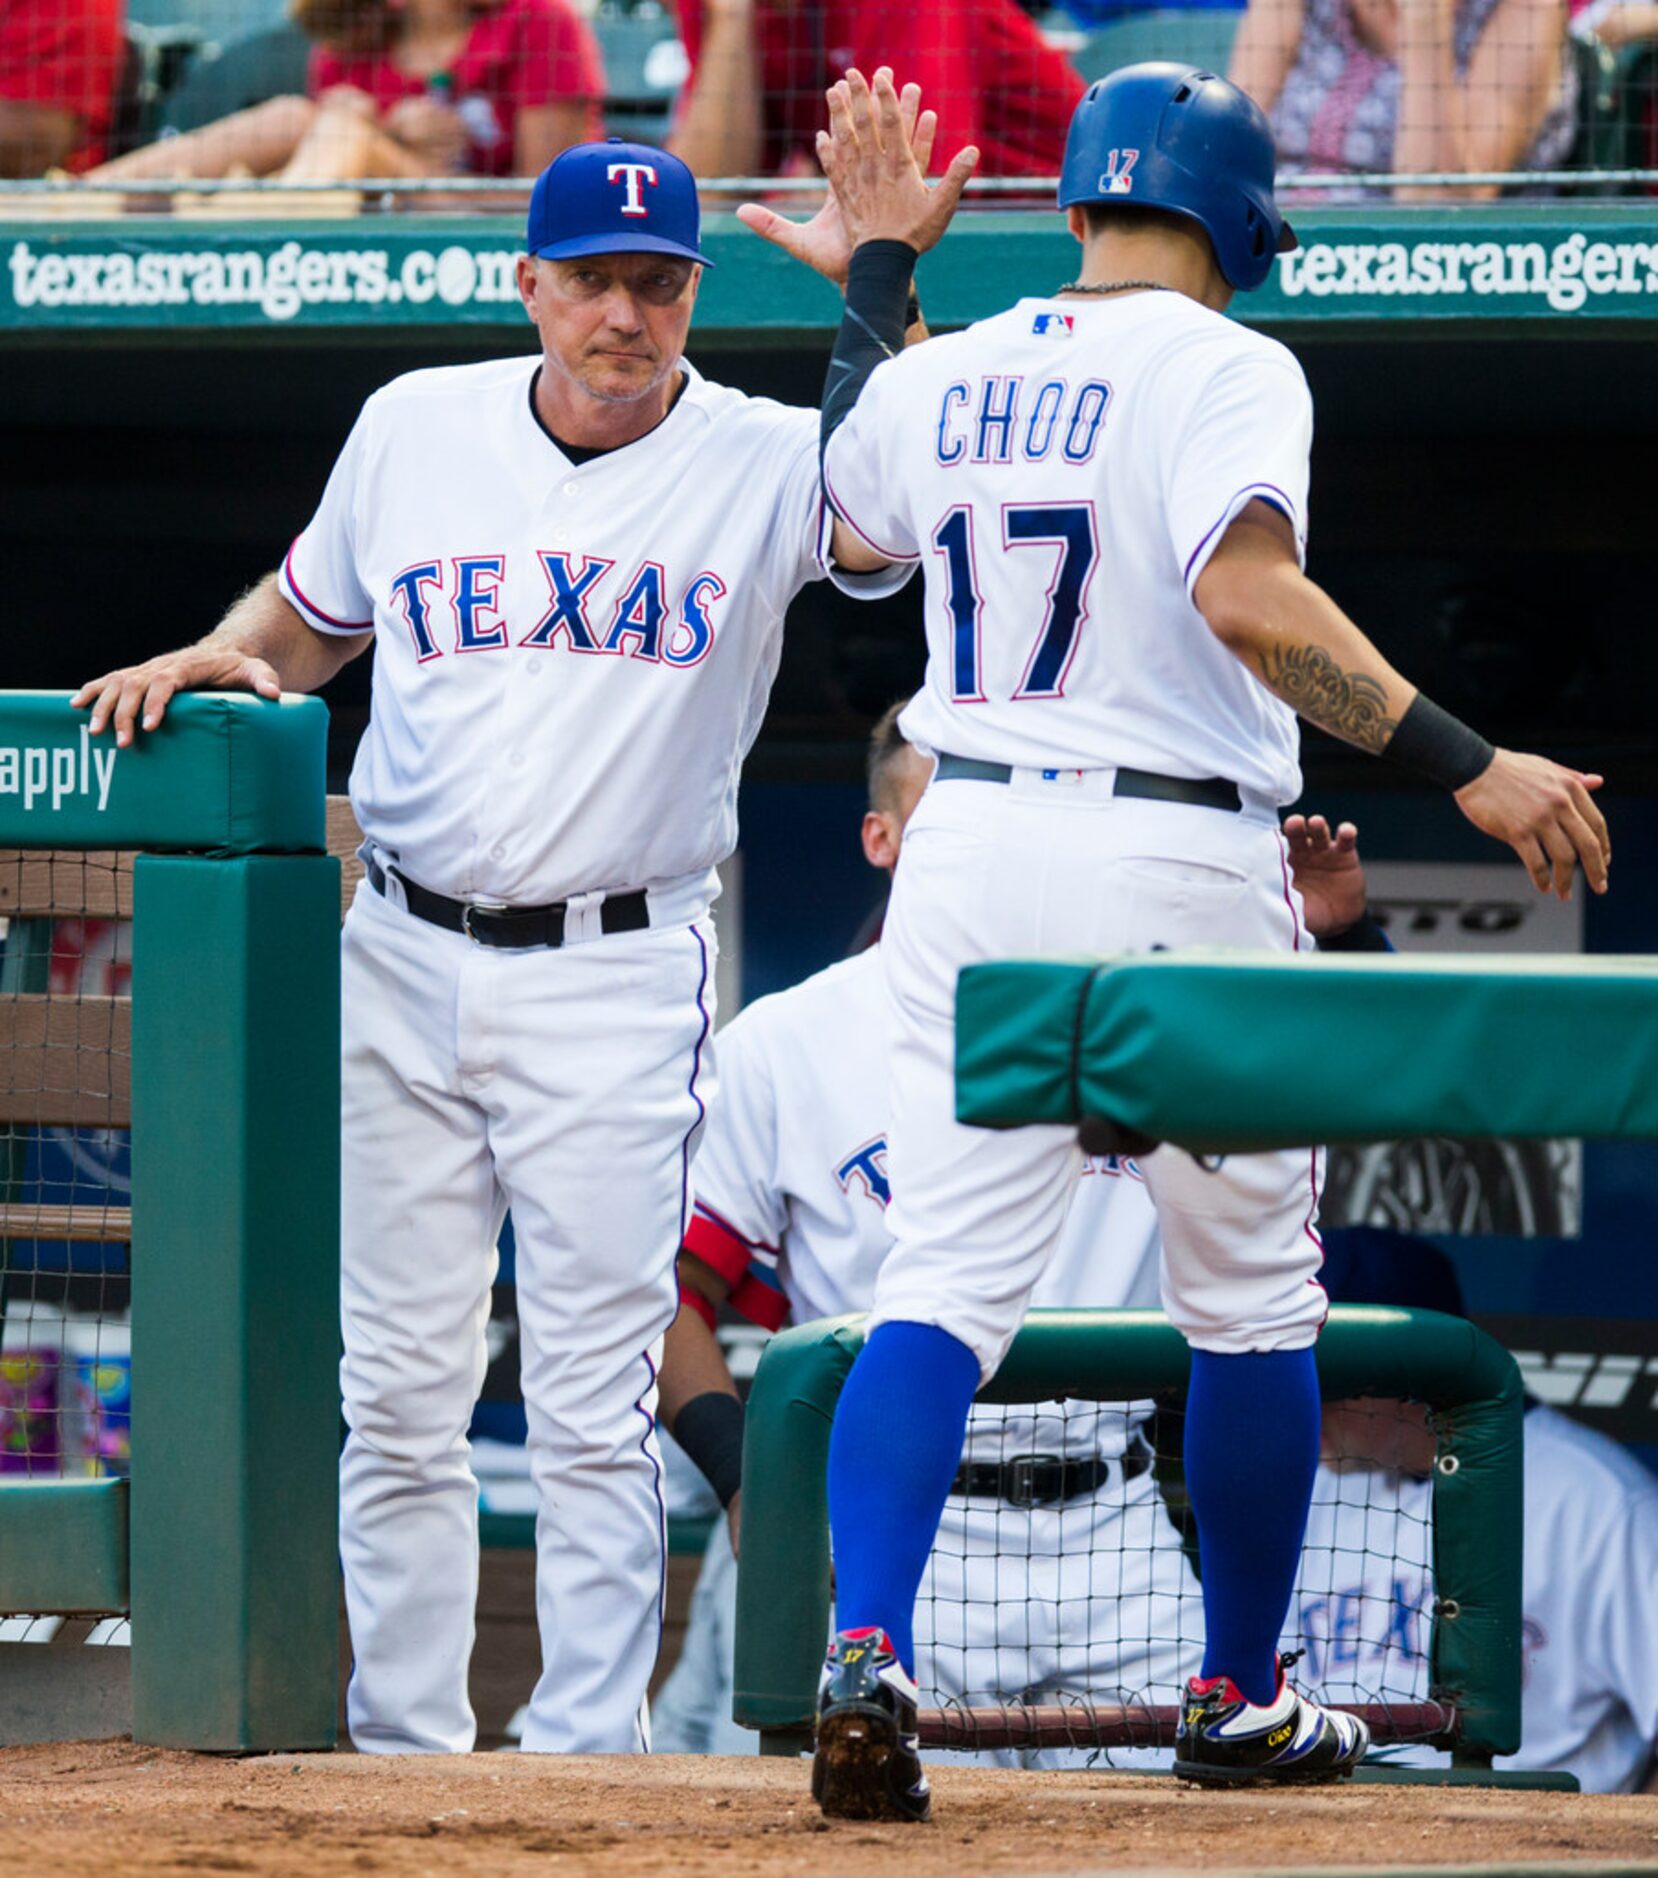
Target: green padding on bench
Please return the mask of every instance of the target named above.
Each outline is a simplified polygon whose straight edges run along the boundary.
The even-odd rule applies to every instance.
[[[1235,1152],[1336,1141],[1362,1142],[1429,1134],[1453,1137],[1658,1137],[1658,959],[1299,958],[1237,952],[1152,955],[1098,963],[1010,962],[969,967],[958,979],[956,1050],[957,1114],[963,1122],[994,1127],[1100,1119],[1198,1151]]]
[[[129,1608],[128,1569],[128,1487],[124,1478],[23,1482],[0,1487],[0,1612],[12,1614],[81,1614],[124,1612]]]
[[[0,847],[179,850],[220,854],[322,852],[325,846],[327,708],[317,699],[295,696],[274,703],[246,694],[195,693],[174,698],[160,727],[118,751],[111,731],[93,740],[85,733],[89,713],[70,709],[67,692],[0,692]]]

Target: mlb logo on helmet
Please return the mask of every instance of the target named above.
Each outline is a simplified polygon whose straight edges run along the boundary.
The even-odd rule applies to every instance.
[[[566,259],[601,253],[658,252],[713,266],[700,251],[700,215],[694,176],[682,161],[661,149],[613,140],[575,145],[561,153],[539,176],[533,190],[528,214],[527,247],[532,257]]]
[[[1100,178],[1099,186],[1103,194],[1115,196],[1132,194],[1133,187],[1133,170],[1140,154],[1138,149],[1114,149],[1108,152],[1106,166]]]

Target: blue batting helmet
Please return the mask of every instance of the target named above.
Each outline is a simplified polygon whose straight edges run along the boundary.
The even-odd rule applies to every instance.
[[[1092,85],[1073,115],[1059,190],[1059,207],[1091,203],[1150,207],[1192,218],[1207,231],[1223,275],[1236,288],[1249,291],[1264,283],[1276,254],[1298,246],[1274,199],[1275,146],[1268,120],[1254,101],[1224,78],[1181,63],[1157,61],[1127,66]]]

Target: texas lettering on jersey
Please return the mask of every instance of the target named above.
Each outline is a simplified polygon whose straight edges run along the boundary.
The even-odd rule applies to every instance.
[[[538,550],[535,557],[547,588],[547,605],[528,632],[517,638],[503,610],[502,589],[508,574],[508,557],[501,553],[416,560],[392,577],[387,603],[409,629],[418,665],[446,656],[519,648],[629,657],[682,670],[700,664],[712,649],[717,631],[712,609],[729,592],[725,580],[708,569],[695,574],[675,601],[662,562],[645,558],[627,575],[618,577],[614,560],[563,550]]]
[[[884,1210],[891,1201],[891,1189],[886,1166],[888,1146],[885,1136],[881,1134],[854,1150],[835,1167],[835,1178],[844,1192],[862,1194]],[[1107,1155],[1085,1157],[1082,1174],[1129,1178],[1143,1182],[1143,1175],[1132,1158]]]

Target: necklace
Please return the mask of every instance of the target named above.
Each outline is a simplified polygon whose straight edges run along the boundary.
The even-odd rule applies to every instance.
[[[1056,294],[1074,293],[1103,295],[1134,290],[1159,291],[1175,291],[1164,283],[1140,279],[1098,284],[1091,284],[1078,281],[1067,283],[1055,290]]]

